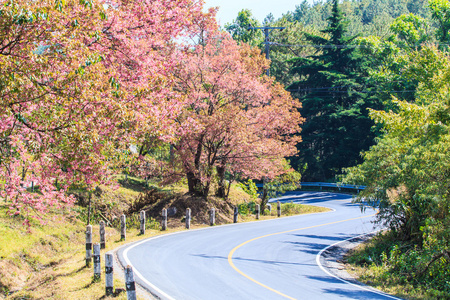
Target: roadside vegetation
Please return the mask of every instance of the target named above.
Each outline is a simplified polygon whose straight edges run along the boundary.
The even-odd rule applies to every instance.
[[[383,233],[375,237],[370,241],[349,252],[345,258],[346,270],[360,281],[379,289],[389,294],[397,296],[404,299],[419,300],[430,299],[450,299],[449,267],[448,262],[449,258],[444,255],[436,255],[436,250],[427,245],[420,248],[410,242],[396,240],[396,236],[391,233]]]
[[[46,217],[46,224],[33,220],[30,228],[23,225],[25,218],[20,215],[10,217],[5,202],[0,202],[0,299],[126,299],[125,285],[121,278],[115,276],[116,293],[114,297],[105,297],[104,276],[99,282],[93,281],[93,268],[85,267],[85,231],[89,209],[87,199],[89,194],[85,191],[75,190],[78,201],[74,207],[63,211],[53,210]],[[93,226],[93,241],[98,243],[99,221],[106,221],[106,251],[112,250],[126,243],[166,233],[185,230],[184,215],[186,206],[191,205],[192,213],[191,229],[209,226],[208,208],[216,207],[216,225],[233,222],[233,206],[238,205],[240,212],[238,222],[256,221],[253,208],[260,200],[255,201],[236,184],[231,187],[229,200],[225,201],[213,196],[206,202],[199,201],[187,194],[187,185],[180,184],[160,189],[146,184],[145,180],[130,176],[118,176],[119,187],[113,190],[106,187],[99,188],[91,196],[91,218],[90,222]],[[326,211],[326,208],[287,203],[282,205],[282,216]],[[160,218],[161,209],[170,207],[179,211],[169,218],[167,231],[161,231]],[[127,241],[120,241],[119,217],[123,212],[127,217]],[[142,210],[147,212],[146,235],[139,235],[139,212]],[[266,215],[261,216],[261,220],[276,218],[276,203],[271,215],[266,210]]]

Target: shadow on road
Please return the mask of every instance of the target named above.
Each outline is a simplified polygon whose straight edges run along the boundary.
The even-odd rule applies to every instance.
[[[253,262],[269,264],[276,265],[288,265],[309,266],[315,266],[315,264],[309,264],[297,263],[289,262],[275,261],[263,260],[247,258],[239,257],[233,257],[233,260],[238,261],[242,261]],[[202,254],[193,254],[192,256],[209,259],[223,259],[227,261],[228,257],[220,256],[213,256]]]

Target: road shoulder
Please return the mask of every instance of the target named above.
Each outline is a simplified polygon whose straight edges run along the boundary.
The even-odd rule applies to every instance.
[[[323,271],[336,278],[347,283],[358,286],[362,289],[374,292],[374,293],[385,296],[392,299],[402,299],[397,297],[384,293],[379,290],[358,281],[346,271],[345,265],[343,263],[343,259],[346,253],[360,244],[363,243],[373,237],[377,232],[362,235],[338,242],[323,249],[317,256],[316,262]]]

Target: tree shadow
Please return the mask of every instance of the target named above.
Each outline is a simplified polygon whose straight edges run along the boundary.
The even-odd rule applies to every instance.
[[[249,258],[237,257],[233,257],[233,260],[241,261],[254,262],[275,265],[288,265],[309,266],[315,266],[315,264],[296,263],[290,262],[277,261],[253,259]],[[228,260],[228,257],[220,256],[213,256],[202,254],[194,254],[190,256],[192,256],[210,259],[219,259]]]

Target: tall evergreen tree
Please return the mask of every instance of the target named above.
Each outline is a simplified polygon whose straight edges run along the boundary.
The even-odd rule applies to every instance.
[[[296,82],[289,87],[301,100],[303,107],[300,114],[307,119],[303,126],[302,137],[303,141],[299,146],[299,159],[292,161],[299,169],[306,168],[302,178],[311,181],[333,179],[336,174],[340,173],[342,168],[355,165],[360,162],[360,152],[368,148],[373,142],[374,137],[371,133],[372,122],[368,117],[367,107],[376,105],[371,101],[366,101],[364,80],[366,76],[362,70],[363,60],[357,53],[350,43],[356,38],[346,36],[347,24],[338,4],[338,0],[333,0],[332,13],[328,20],[328,27],[321,31],[329,37],[324,37],[310,34],[306,35],[307,40],[318,46],[316,54],[305,58],[297,58],[290,61],[293,65],[292,72],[299,75],[301,80]]]

